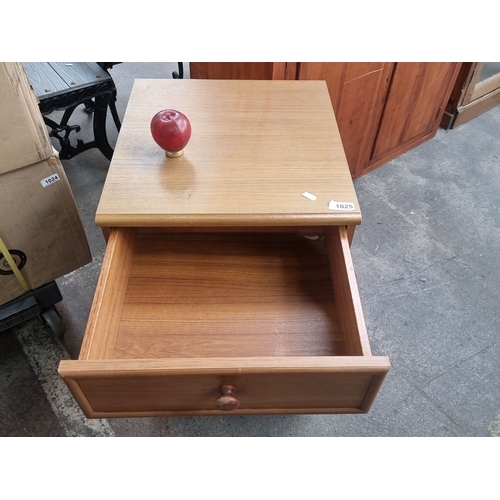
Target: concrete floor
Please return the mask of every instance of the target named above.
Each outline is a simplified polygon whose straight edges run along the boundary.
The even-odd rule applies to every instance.
[[[452,131],[439,130],[435,138],[355,181],[364,221],[356,233],[352,253],[373,353],[390,356],[392,367],[369,415],[340,415],[162,418],[86,420],[56,372],[59,359],[77,358],[102,261],[104,242],[101,232],[94,224],[94,216],[109,163],[98,151],[89,151],[63,163],[86,228],[94,259],[92,263],[58,280],[64,300],[57,306],[67,329],[60,341],[35,318],[0,335],[0,436],[500,436],[500,174],[500,106]],[[125,63],[111,69],[118,91],[118,112],[123,115],[134,78],[170,78],[176,63]],[[82,111],[77,115],[84,130],[89,130],[90,118]],[[109,128],[110,142],[114,145],[117,133],[110,119]]]

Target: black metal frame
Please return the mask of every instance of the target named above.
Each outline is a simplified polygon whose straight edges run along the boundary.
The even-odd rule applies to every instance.
[[[171,76],[175,79],[183,79],[184,75],[183,63],[182,62],[178,62],[178,66],[179,70],[178,72],[174,71]]]
[[[109,109],[116,127],[120,132],[121,124],[116,107],[117,94],[115,85],[109,71],[117,62],[98,62],[97,64],[110,76],[109,80],[72,91],[53,95],[45,99],[41,96],[39,107],[46,125],[50,128],[49,136],[58,140],[61,147],[59,154],[60,159],[70,159],[80,153],[89,149],[96,148],[110,161],[114,152],[107,139],[106,126],[107,109]],[[78,133],[82,128],[78,125],[69,125],[68,123],[75,109],[83,104],[87,113],[94,113],[93,126],[94,140],[85,143],[79,138],[75,147],[71,144],[70,135],[73,131]],[[183,79],[184,75],[183,63],[178,61],[178,71],[172,73],[173,79]],[[61,121],[57,123],[48,117],[54,111],[64,111]]]
[[[107,159],[111,161],[113,150],[108,141],[106,130],[106,119],[108,107],[111,112],[118,131],[122,128],[115,106],[116,98],[116,90],[113,80],[111,79],[100,84],[53,96],[47,99],[40,98],[39,107],[46,125],[50,128],[49,135],[58,140],[61,147],[59,153],[60,159],[69,159],[84,151],[93,148],[98,148]],[[69,125],[68,123],[74,111],[81,104],[85,105],[86,110],[94,113],[93,126],[94,140],[85,143],[79,138],[76,146],[72,146],[69,138],[71,131],[79,132],[82,128],[78,125]],[[55,110],[64,111],[61,121],[58,123],[47,117]]]

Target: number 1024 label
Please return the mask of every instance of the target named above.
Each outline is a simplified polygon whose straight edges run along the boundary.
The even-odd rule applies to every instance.
[[[42,186],[45,188],[61,180],[59,175],[56,173],[50,176],[45,178],[40,181]]]

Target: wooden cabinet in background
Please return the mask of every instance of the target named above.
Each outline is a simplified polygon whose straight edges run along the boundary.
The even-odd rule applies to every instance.
[[[466,62],[463,63],[445,110],[441,123],[442,128],[452,129],[482,114],[496,106],[500,105],[500,62]]]
[[[297,74],[299,80],[325,80],[327,84],[352,176],[359,177],[371,166],[372,151],[376,142],[386,99],[395,63],[374,63],[301,63]]]
[[[249,80],[260,79],[264,80],[273,79],[273,68],[275,63],[264,62],[248,63],[240,63],[236,62],[224,63],[211,62],[207,63],[199,62],[190,62],[190,72],[191,78],[202,79],[240,79]],[[274,79],[282,79],[275,76]]]
[[[216,63],[190,63],[191,78],[226,79],[279,79],[326,80],[352,176],[358,177],[379,166],[433,137],[436,133],[462,63],[450,62],[427,63],[361,62],[344,63],[326,62],[314,62]]]

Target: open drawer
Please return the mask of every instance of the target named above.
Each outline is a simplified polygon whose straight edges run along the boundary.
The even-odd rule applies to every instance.
[[[143,416],[290,413],[360,413],[368,411],[390,366],[388,357],[371,355],[353,268],[346,228],[334,225],[315,238],[292,232],[145,232],[129,228],[112,229],[79,359],[60,362],[59,372],[87,416],[97,418]]]

